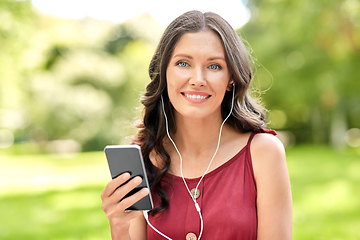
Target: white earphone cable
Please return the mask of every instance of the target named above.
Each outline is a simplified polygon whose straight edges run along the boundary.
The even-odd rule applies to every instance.
[[[144,218],[145,218],[149,226],[156,232],[160,235],[169,240],[173,240],[172,239],[161,232],[152,225],[148,219],[148,213],[147,211],[143,211]]]
[[[200,179],[195,189],[194,196],[191,192],[189,188],[183,175],[182,166],[183,159],[175,143],[171,137],[169,132],[168,125],[168,121],[164,106],[164,102],[161,94],[162,107],[165,119],[165,123],[167,135],[170,140],[172,143],[179,156],[180,160],[180,169],[181,177],[183,181],[185,186],[191,197],[194,202],[195,206],[196,209],[199,214],[201,226],[199,235],[198,240],[200,240],[203,232],[203,220],[200,207],[196,201],[195,195],[201,182],[210,168],[211,164],[213,161],[218,151],[220,144],[221,135],[223,127],[227,119],[231,116],[233,109],[234,103],[235,87],[233,84],[233,91],[232,102],[230,111],[228,115],[221,124],[220,129],[217,146],[214,154],[212,157],[206,170]],[[149,223],[147,212],[143,211],[144,216],[146,220],[150,227],[154,229],[159,234],[167,239],[172,239],[167,236],[159,231]]]

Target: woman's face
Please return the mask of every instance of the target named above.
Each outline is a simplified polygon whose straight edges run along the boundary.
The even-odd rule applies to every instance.
[[[166,73],[167,83],[167,88],[170,100],[175,110],[176,115],[180,114],[181,116],[189,118],[204,118],[214,116],[221,117],[221,105],[226,91],[229,86],[230,79],[230,75],[225,58],[225,53],[219,37],[211,30],[200,31],[200,32],[184,34],[176,44],[168,65]]]

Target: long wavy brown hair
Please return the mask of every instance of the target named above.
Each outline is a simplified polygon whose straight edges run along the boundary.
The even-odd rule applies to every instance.
[[[174,109],[169,100],[167,91],[166,70],[176,44],[183,34],[197,32],[205,30],[210,30],[218,35],[222,43],[225,53],[228,68],[235,87],[234,109],[227,123],[240,132],[244,133],[259,129],[265,125],[265,116],[264,109],[251,98],[248,91],[253,75],[248,52],[240,38],[234,30],[223,18],[216,14],[211,12],[204,13],[197,11],[191,11],[181,15],[172,22],[165,30],[150,63],[149,69],[150,83],[146,86],[146,91],[141,101],[144,106],[144,110],[142,122],[137,127],[139,128],[135,142],[141,146],[147,172],[153,195],[158,197],[160,204],[149,213],[154,216],[167,208],[169,204],[169,199],[166,193],[162,187],[162,179],[169,170],[171,160],[163,145],[163,141],[166,136],[165,118],[162,110],[161,99],[163,95],[164,102],[164,106],[169,122],[169,128],[170,132],[176,132],[176,124],[174,116]],[[232,96],[232,91],[227,91],[222,102],[222,114],[223,120],[230,111]],[[162,160],[162,164],[161,168],[155,167],[150,160],[150,154],[153,150]]]

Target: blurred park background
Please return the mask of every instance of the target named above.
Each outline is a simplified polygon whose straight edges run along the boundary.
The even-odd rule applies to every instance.
[[[105,157],[102,151],[106,145],[128,143],[136,130],[134,123],[141,113],[139,99],[149,79],[147,73],[148,64],[164,27],[149,14],[145,13],[120,23],[88,17],[77,19],[63,18],[43,13],[36,9],[29,0],[0,0],[0,239],[67,239],[111,239],[107,219],[101,209],[100,193],[110,178]],[[288,166],[292,185],[294,208],[294,240],[312,239],[319,240],[360,239],[360,0],[250,0],[243,3],[251,14],[250,20],[236,30],[249,48],[256,71],[253,94],[261,99],[268,110],[269,128],[276,129],[287,150]],[[171,7],[164,6],[165,11],[171,11]]]

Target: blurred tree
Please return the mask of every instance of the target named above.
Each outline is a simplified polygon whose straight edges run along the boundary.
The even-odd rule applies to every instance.
[[[32,8],[30,1],[0,0],[0,129],[7,129],[14,133],[16,141],[34,141],[46,145],[48,141],[60,139],[72,139],[81,144],[84,150],[100,150],[107,144],[116,144],[120,142],[134,130],[128,127],[139,113],[134,110],[140,105],[138,100],[148,80],[147,69],[162,29],[148,13],[119,25],[110,22],[91,19],[73,20],[41,15]],[[349,128],[360,128],[360,85],[359,77],[360,49],[360,3],[355,0],[304,1],[298,0],[254,0],[247,3],[252,13],[251,21],[238,31],[251,43],[256,67],[255,83],[263,93],[263,100],[269,109],[270,127],[280,130],[292,132],[299,143],[311,142],[328,143],[339,146],[345,131]]]
[[[53,36],[51,40],[45,39],[42,47],[45,58],[37,65],[45,67],[36,72],[32,72],[28,77],[29,86],[28,91],[30,95],[31,103],[28,107],[32,111],[33,120],[31,127],[35,129],[42,129],[46,131],[48,140],[63,139],[73,139],[81,143],[84,150],[102,150],[106,144],[118,143],[125,135],[112,130],[112,111],[117,106],[128,106],[128,102],[119,102],[120,96],[128,99],[124,86],[129,80],[123,62],[118,56],[102,50],[108,41],[106,37],[115,25],[108,23],[96,24],[100,22],[90,19],[78,21],[53,18],[51,24],[48,24],[50,17],[42,17],[42,26],[33,38],[37,39],[40,35]],[[58,38],[65,27],[70,34]],[[88,37],[95,32],[101,33],[92,39]],[[37,134],[36,130],[33,134]]]
[[[24,50],[30,45],[27,40],[34,30],[32,24],[36,20],[36,16],[33,11],[30,1],[0,0],[0,130],[5,129],[13,134],[23,131],[28,126],[30,121],[28,113],[23,107],[27,100],[23,96],[24,85],[21,79],[21,75],[24,71],[23,66],[24,66],[23,57]]]
[[[345,130],[351,127],[360,127],[360,83],[359,79],[360,71],[360,2],[356,0],[337,0],[321,1],[299,0],[254,0],[247,2],[252,14],[251,21],[239,31],[250,43],[256,55],[255,65],[257,65],[257,81],[262,91],[267,92],[262,96],[267,108],[272,110],[269,115],[271,121],[270,126],[280,130],[288,130],[295,134],[297,141],[301,143],[308,142],[331,143],[335,146],[341,146]]]
[[[29,1],[0,1],[0,116],[0,129],[10,130],[15,136],[15,141],[30,141],[36,143],[42,149],[46,149],[49,141],[60,139],[72,139],[81,144],[83,150],[102,150],[106,144],[117,144],[124,140],[134,129],[129,128],[137,114],[135,110],[139,103],[138,99],[147,79],[147,66],[154,47],[148,38],[141,34],[144,30],[141,23],[144,19],[135,19],[119,25],[109,22],[87,18],[80,20],[73,20],[41,15],[34,10]],[[148,14],[139,18],[148,18]]]
[[[128,43],[135,40],[131,35],[131,31],[128,30],[127,25],[122,24],[117,27],[114,31],[111,37],[105,46],[105,50],[111,54],[115,55],[122,52],[127,44]]]
[[[90,19],[85,19],[78,21],[46,17],[40,17],[40,27],[33,38],[34,45],[42,40],[42,44],[38,48],[37,53],[44,57],[36,64],[38,71],[33,71],[27,77],[29,98],[31,99],[28,109],[32,109],[33,121],[30,127],[37,130],[32,131],[31,139],[38,134],[42,136],[46,131],[47,140],[64,139],[73,139],[79,142],[85,151],[94,150],[102,150],[106,144],[117,144],[124,140],[131,132],[130,126],[136,115],[134,110],[139,104],[139,91],[147,80],[147,66],[153,47],[146,39],[137,37],[133,28],[130,32],[128,23],[117,25],[107,22]],[[68,34],[62,34],[65,28]]]

